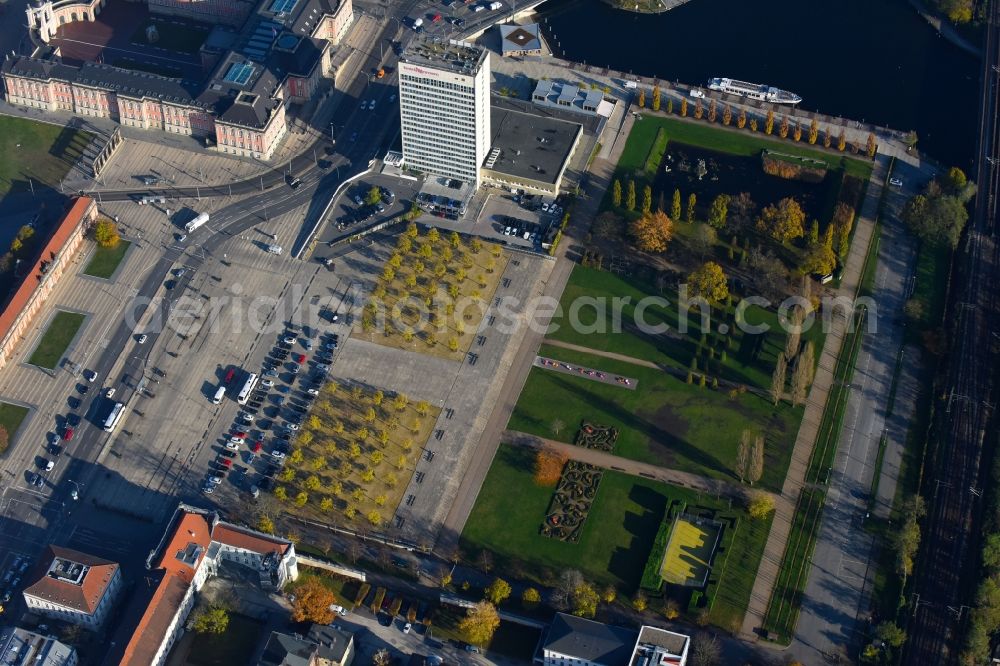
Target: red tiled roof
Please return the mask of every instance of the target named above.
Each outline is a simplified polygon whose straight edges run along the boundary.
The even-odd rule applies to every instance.
[[[38,259],[24,278],[0,314],[0,340],[4,339],[31,298],[38,286],[43,274],[42,269],[44,264],[51,262],[52,258],[58,254],[83,218],[87,215],[94,200],[88,197],[76,197],[39,255]]]
[[[129,607],[124,615],[124,619],[130,619],[141,613],[137,622],[133,621],[132,628],[125,624],[115,636],[115,646],[104,662],[109,666],[149,666],[167,633],[169,627],[182,603],[190,585],[177,575],[161,569],[151,573],[140,582],[136,592],[138,601]],[[142,589],[143,582],[147,588]]]
[[[283,556],[288,549],[289,542],[269,539],[263,536],[243,531],[231,525],[226,525],[219,523],[215,528],[212,535],[213,540],[233,547],[240,548],[259,553],[279,552]]]
[[[188,583],[192,581],[195,573],[203,558],[211,540],[211,525],[203,514],[183,512],[170,539],[164,548],[158,566],[164,568],[169,572],[179,576]]]
[[[119,567],[117,563],[71,549],[49,545],[32,574],[38,579],[24,590],[25,594],[88,614],[93,614],[98,606]],[[88,567],[80,584],[54,578],[47,573],[56,558],[64,559]]]

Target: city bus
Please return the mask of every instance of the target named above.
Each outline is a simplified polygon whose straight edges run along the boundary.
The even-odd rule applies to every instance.
[[[255,373],[250,373],[244,385],[238,394],[237,399],[238,404],[242,405],[246,404],[257,383],[258,377]]]
[[[107,432],[112,432],[116,427],[120,421],[124,413],[125,405],[120,402],[115,402],[109,414],[105,420],[102,428]]]

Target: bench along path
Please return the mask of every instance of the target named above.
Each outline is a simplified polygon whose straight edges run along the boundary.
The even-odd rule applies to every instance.
[[[634,378],[620,376],[613,373],[609,373],[593,368],[573,365],[560,361],[537,355],[534,361],[535,366],[544,369],[580,377],[594,381],[608,384],[631,390],[635,390],[638,380]]]

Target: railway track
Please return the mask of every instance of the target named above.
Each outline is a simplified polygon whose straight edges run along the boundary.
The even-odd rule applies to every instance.
[[[993,4],[984,51],[976,181],[980,186],[973,217],[961,252],[960,265],[946,328],[950,332],[951,351],[944,387],[946,398],[943,408],[938,410],[936,427],[937,439],[923,489],[928,511],[923,527],[924,536],[910,604],[911,618],[907,631],[909,638],[902,664],[958,664],[968,612],[978,581],[978,526],[981,515],[984,478],[983,455],[985,438],[994,418],[995,390],[992,371],[996,364],[997,341],[994,333],[999,303],[997,289],[1000,248],[996,238],[997,205],[1000,186],[1000,116],[1000,8]]]

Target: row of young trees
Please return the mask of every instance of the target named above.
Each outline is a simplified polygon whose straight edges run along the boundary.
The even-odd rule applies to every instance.
[[[772,376],[770,391],[771,400],[776,406],[785,396],[785,389],[788,382],[788,369],[792,369],[789,398],[791,403],[796,406],[804,404],[815,373],[815,344],[808,340],[803,346],[801,340],[801,328],[806,316],[805,310],[797,304],[790,311],[785,349],[778,354]]]
[[[874,158],[878,147],[877,138],[873,133],[869,133],[864,146],[848,141],[844,129],[841,128],[836,136],[832,127],[821,130],[817,119],[811,119],[807,128],[800,122],[793,122],[788,115],[777,117],[773,111],[768,111],[763,120],[763,132],[769,136],[774,134],[776,120],[778,128],[778,136],[783,139],[791,138],[794,142],[800,142],[805,137],[809,145],[817,144],[822,134],[822,145],[829,149],[834,147],[842,153],[850,146],[852,152],[856,154],[861,152],[862,148],[869,158]],[[720,121],[725,126],[732,126],[734,114],[732,107],[726,104],[719,105],[716,100],[710,100],[707,109],[699,98],[695,103],[692,111],[687,98],[681,98],[678,108],[678,116],[688,117],[689,113],[696,119],[714,123]],[[744,108],[740,108],[735,116],[736,127],[740,129],[749,128],[753,133],[760,129],[758,116],[748,114]],[[656,112],[661,111],[662,95],[659,87],[655,86],[651,91],[650,97],[651,101],[650,108]],[[645,89],[641,89],[636,104],[641,108],[646,108],[647,97]],[[668,99],[665,112],[669,115],[673,114],[675,106],[673,99]],[[962,2],[968,0],[945,0],[943,1]]]

